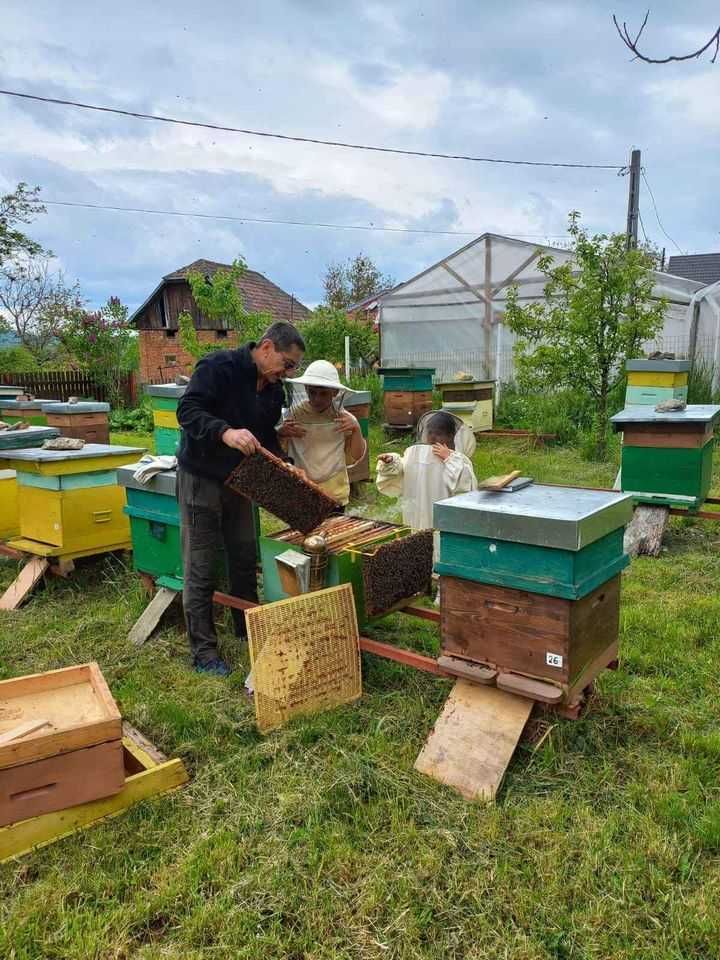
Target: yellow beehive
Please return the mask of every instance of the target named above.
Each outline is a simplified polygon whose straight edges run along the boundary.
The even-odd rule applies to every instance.
[[[19,523],[16,475],[14,470],[0,470],[0,541],[4,541],[19,535]]]
[[[688,372],[646,371],[628,371],[627,376],[627,381],[629,386],[649,387],[686,387],[688,383]]]

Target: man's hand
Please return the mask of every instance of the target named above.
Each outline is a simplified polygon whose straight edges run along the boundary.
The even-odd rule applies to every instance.
[[[351,436],[359,427],[359,423],[351,414],[345,411],[335,420],[337,432],[341,432],[347,436]]]
[[[435,443],[432,447],[432,453],[444,462],[450,457],[453,451],[443,443]]]
[[[383,463],[388,464],[392,463],[394,459],[394,454],[382,454],[378,456],[378,460]]]
[[[251,432],[245,429],[235,429],[231,428],[224,431],[221,438],[223,443],[232,449],[236,449],[248,456],[256,452],[259,448],[260,444]]]
[[[307,432],[305,428],[300,425],[297,421],[291,418],[287,418],[277,430],[278,436],[283,439],[297,438],[301,438],[305,436]]]

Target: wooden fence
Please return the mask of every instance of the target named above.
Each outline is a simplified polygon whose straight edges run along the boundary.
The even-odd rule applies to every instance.
[[[20,373],[0,373],[0,384],[23,387],[24,391],[40,399],[53,399],[66,401],[71,396],[99,401],[106,401],[105,389],[95,381],[92,376],[82,371],[68,370],[59,371],[43,371]],[[134,377],[131,373],[121,381],[121,391],[125,405],[132,406],[135,402],[136,391]]]

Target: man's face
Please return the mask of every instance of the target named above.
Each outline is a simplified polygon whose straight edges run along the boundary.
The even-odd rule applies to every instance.
[[[274,383],[284,379],[297,371],[302,360],[304,354],[296,344],[284,351],[278,350],[271,341],[267,340],[262,342],[256,351],[255,358],[256,365],[259,371],[268,382]]]

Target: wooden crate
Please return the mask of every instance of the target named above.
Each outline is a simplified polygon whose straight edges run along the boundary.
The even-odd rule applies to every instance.
[[[54,414],[48,411],[46,415],[48,426],[57,428],[62,436],[67,437],[81,439],[88,443],[96,443],[109,444],[109,428],[108,415],[104,413],[70,414]]]
[[[120,714],[97,664],[90,663],[0,682],[0,825],[112,795],[122,788],[124,780],[121,740],[122,727]],[[45,725],[8,741],[8,735],[24,726],[46,720]]]
[[[472,582],[445,576],[440,578],[441,616],[441,646],[443,655],[458,657],[487,665],[499,671],[549,681],[562,688],[566,702],[574,702],[595,675],[617,657],[620,599],[620,576],[617,575],[580,600],[572,600]]]

